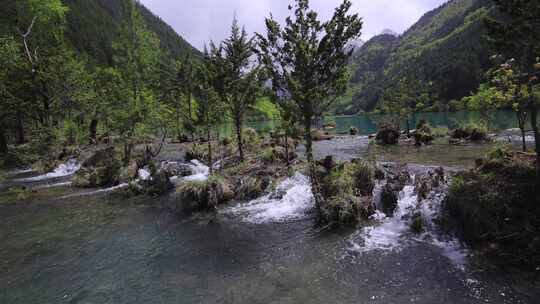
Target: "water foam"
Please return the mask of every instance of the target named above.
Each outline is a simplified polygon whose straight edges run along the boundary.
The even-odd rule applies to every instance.
[[[189,165],[193,173],[192,175],[184,177],[183,180],[188,181],[204,181],[208,179],[209,175],[210,168],[201,162],[197,160],[192,160],[190,165]]]
[[[75,159],[71,159],[64,163],[58,165],[53,171],[43,175],[33,177],[17,179],[13,181],[20,182],[32,182],[68,176],[75,174],[81,167],[81,163],[80,163]]]
[[[273,222],[283,222],[305,217],[307,211],[313,208],[313,196],[309,179],[300,173],[296,173],[295,175],[283,181],[272,193],[244,204],[239,205],[225,209],[223,212],[232,214],[239,217],[241,220],[249,223],[258,224]]]
[[[437,230],[435,221],[440,214],[442,202],[446,196],[446,188],[444,187],[437,189],[431,193],[427,199],[418,203],[418,196],[415,192],[413,184],[405,186],[399,194],[397,207],[392,217],[387,217],[379,211],[371,218],[380,222],[374,226],[366,227],[360,230],[349,239],[350,245],[348,249],[355,252],[364,253],[377,250],[382,251],[400,251],[412,241],[421,242],[437,247],[441,249],[441,254],[448,258],[458,269],[464,270],[469,252],[462,245],[457,239],[445,237],[439,234]],[[425,231],[423,234],[414,236],[411,231],[411,223],[414,213],[420,213],[425,222]]]
[[[414,186],[408,185],[400,192],[396,209],[393,217],[385,217],[379,211],[374,218],[380,220],[380,224],[376,226],[367,227],[360,232],[361,239],[363,239],[363,244],[361,246],[355,242],[353,246],[356,251],[364,252],[378,249],[387,250],[400,249],[400,240],[404,233],[410,229],[407,221],[405,218],[415,206],[417,199],[417,197],[414,192]]]

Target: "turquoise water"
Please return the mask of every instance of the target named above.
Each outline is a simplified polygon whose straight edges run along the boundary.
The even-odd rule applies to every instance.
[[[481,112],[462,111],[458,112],[417,113],[409,119],[410,128],[414,128],[421,119],[428,121],[430,125],[437,127],[442,126],[452,129],[459,125],[474,122],[478,122],[486,119],[490,129],[499,130],[513,128],[517,128],[517,121],[514,112],[510,111],[495,111],[487,116]],[[327,117],[326,121],[336,121],[336,132],[340,133],[347,132],[351,126],[358,128],[361,134],[371,134],[377,132],[377,122],[389,117],[386,115],[368,115],[331,117]],[[405,127],[405,121],[401,124]]]
[[[487,114],[479,112],[466,111],[454,112],[419,113],[410,118],[410,125],[412,129],[422,119],[426,120],[433,126],[444,126],[451,129],[461,124],[472,122],[478,122],[482,120],[488,119],[489,128],[493,130],[502,130],[517,127],[517,121],[514,112],[501,110],[502,111],[494,111]],[[377,131],[377,122],[388,117],[387,115],[363,114],[365,115],[345,116],[329,116],[324,118],[326,122],[334,121],[336,124],[336,133],[344,133],[348,132],[351,126],[357,127],[362,135],[372,134]],[[279,126],[279,122],[269,121],[262,122],[248,122],[246,126],[261,131],[274,129]],[[231,134],[233,129],[230,125],[221,127],[221,134]],[[405,121],[402,125],[405,126]]]

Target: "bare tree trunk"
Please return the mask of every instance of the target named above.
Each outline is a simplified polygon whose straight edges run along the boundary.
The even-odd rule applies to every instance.
[[[536,160],[536,179],[537,187],[540,187],[540,134],[537,122],[538,109],[534,103],[534,98],[532,94],[532,88],[530,88],[530,99],[529,103],[531,120],[531,125],[534,135],[535,140]]]
[[[8,152],[8,148],[7,139],[5,133],[5,129],[4,127],[0,125],[0,154],[4,154]]]
[[[242,162],[244,159],[243,143],[242,134],[242,126],[241,119],[238,117],[236,117],[235,120],[235,126],[237,138],[237,142],[239,151],[240,161]]]
[[[314,159],[313,158],[312,146],[311,125],[311,116],[307,114],[304,118],[304,135],[306,143],[305,142],[306,152],[306,156],[308,163],[312,163]]]
[[[288,136],[288,132],[286,127],[285,132],[284,138],[285,140],[285,145],[286,163],[287,167],[290,166],[289,153]]]
[[[92,144],[96,144],[98,143],[97,138],[97,133],[98,119],[94,118],[93,118],[90,123],[89,128],[89,143]]]
[[[524,126],[519,128],[521,129],[522,144],[522,151],[525,152],[527,151],[525,130]]]
[[[131,160],[131,156],[133,147],[133,144],[130,139],[128,142],[124,144],[124,157],[123,161],[125,166],[128,166]]]
[[[214,173],[213,172],[212,159],[212,152],[211,133],[211,129],[208,125],[207,130],[207,135],[208,153],[208,165],[210,170],[210,174]]]
[[[17,144],[23,144],[26,142],[24,128],[22,117],[22,114],[19,112],[18,111],[16,116],[17,120]]]

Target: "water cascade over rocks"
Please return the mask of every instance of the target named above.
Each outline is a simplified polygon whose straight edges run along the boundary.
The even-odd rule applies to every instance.
[[[313,196],[309,178],[302,174],[297,172],[295,175],[286,179],[278,185],[276,189],[269,194],[246,203],[224,209],[222,213],[233,215],[248,223],[259,224],[273,222],[283,222],[303,218],[314,207]]]
[[[71,159],[64,163],[58,165],[53,171],[46,174],[33,177],[18,179],[12,181],[16,182],[34,182],[63,177],[69,176],[75,174],[81,167],[81,163],[76,159]],[[22,171],[23,172],[32,172],[27,170]]]
[[[466,261],[467,251],[458,240],[449,237],[440,232],[436,223],[441,211],[441,205],[446,196],[448,189],[448,178],[441,168],[433,170],[423,168],[420,173],[416,172],[398,194],[396,208],[389,214],[380,211],[381,201],[376,202],[378,210],[371,218],[376,224],[362,228],[349,239],[349,251],[363,253],[374,251],[388,252],[401,250],[415,242],[425,242],[441,249],[443,254],[451,260],[456,267],[463,268]],[[381,185],[378,185],[374,191],[376,200],[380,200]]]

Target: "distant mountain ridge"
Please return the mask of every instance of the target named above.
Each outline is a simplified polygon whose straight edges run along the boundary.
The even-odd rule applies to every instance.
[[[484,42],[483,18],[490,13],[493,7],[491,0],[451,0],[421,17],[418,21],[399,37],[386,32],[371,39],[355,52],[350,64],[352,77],[348,94],[334,107],[337,114],[352,114],[375,109],[384,92],[402,77],[412,75],[423,83],[430,84],[431,104],[425,105],[435,110],[446,107],[450,100],[462,98],[476,89],[482,80],[486,70],[490,67],[489,52]]]

